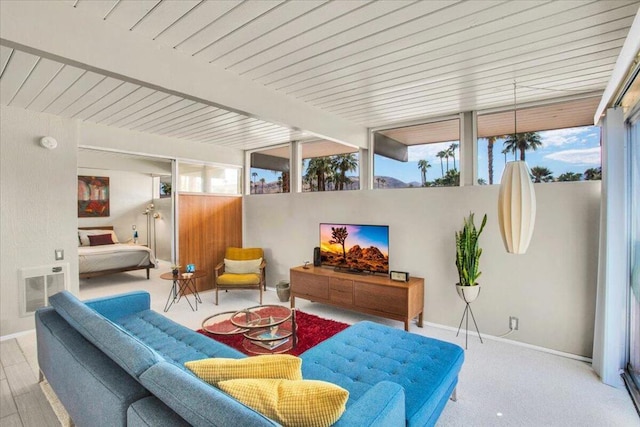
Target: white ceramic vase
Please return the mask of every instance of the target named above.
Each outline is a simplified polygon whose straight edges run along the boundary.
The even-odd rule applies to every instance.
[[[470,286],[463,286],[456,283],[456,288],[457,292],[461,299],[467,303],[471,303],[477,298],[480,292],[480,285]]]

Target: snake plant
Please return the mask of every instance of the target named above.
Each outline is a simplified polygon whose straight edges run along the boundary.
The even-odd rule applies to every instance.
[[[474,214],[470,213],[468,217],[464,219],[464,224],[463,228],[455,233],[456,241],[456,265],[459,276],[459,285],[466,286],[474,286],[478,284],[477,280],[481,273],[479,270],[479,261],[482,251],[478,244],[478,239],[486,224],[487,218],[485,213],[479,230],[477,230],[474,221]]]

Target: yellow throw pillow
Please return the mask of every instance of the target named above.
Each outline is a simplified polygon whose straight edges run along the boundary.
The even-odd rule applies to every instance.
[[[334,384],[322,381],[310,380],[255,379],[239,379],[218,382],[219,388],[246,405],[268,417],[286,426],[314,427],[329,426],[335,423],[344,412],[349,395],[348,391]]]
[[[301,365],[301,359],[295,356],[283,354],[276,355],[264,355],[244,358],[240,359],[218,358],[212,358],[186,362],[185,367],[190,370],[198,377],[210,384],[215,385],[220,381],[247,378],[264,378],[298,380],[302,380]]]

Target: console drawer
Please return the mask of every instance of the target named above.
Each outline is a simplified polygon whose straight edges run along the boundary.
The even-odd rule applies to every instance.
[[[330,278],[329,282],[330,294],[330,300],[337,303],[353,305],[353,281],[351,280],[336,278]]]
[[[400,315],[406,315],[408,310],[407,303],[407,294],[406,289],[397,287],[384,286],[368,283],[358,282],[354,282],[355,305],[367,309],[388,313]]]
[[[329,282],[328,277],[319,276],[292,271],[290,279],[291,285],[291,292],[295,295],[299,295],[304,297],[317,298],[327,300],[329,297]]]

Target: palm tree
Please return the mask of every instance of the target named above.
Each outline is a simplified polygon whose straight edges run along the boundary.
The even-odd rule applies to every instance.
[[[338,189],[338,185],[340,178],[339,179],[339,174],[336,170],[332,168],[327,175],[325,179],[327,184],[327,190],[332,190],[337,191]]]
[[[455,169],[457,169],[456,165],[455,156],[455,152],[458,147],[458,144],[456,143],[452,143],[447,150],[449,155],[453,158],[454,168]]]
[[[317,183],[317,191],[326,191],[326,180],[327,176],[331,171],[331,163],[329,157],[317,157],[319,158],[314,158],[309,161],[307,169],[307,173],[311,176],[315,176]]]
[[[427,169],[431,167],[431,165],[427,160],[423,159],[418,161],[418,167],[421,172],[422,184],[423,187],[427,186],[426,185],[426,179]]]
[[[347,172],[355,171],[358,166],[358,161],[354,153],[350,153],[348,154],[342,154],[334,156],[331,160],[332,166],[338,173],[337,182],[338,190],[344,190],[344,185],[349,179],[345,176]]]
[[[257,172],[253,172],[251,173],[252,179],[252,186],[251,186],[253,189],[255,194],[255,186],[256,188],[255,181],[256,177],[257,179],[258,174]]]
[[[261,193],[264,194],[264,187],[266,180],[264,177],[259,180],[261,184]]]
[[[517,150],[520,150],[520,161],[525,161],[525,151],[530,150],[536,151],[538,147],[543,146],[539,134],[536,132],[526,132],[509,136],[504,143],[505,148],[507,148],[515,155]]]
[[[494,171],[493,167],[494,159],[493,151],[494,147],[494,143],[499,139],[504,138],[504,135],[498,135],[496,136],[492,136],[487,138],[487,148],[488,168],[488,172],[489,184],[492,185],[493,183],[493,179]],[[507,151],[503,151],[503,154],[505,154],[505,164],[506,162],[506,155]]]
[[[382,178],[381,177],[380,182],[382,185],[383,188],[386,183],[386,179]]]
[[[531,168],[531,174],[533,178],[535,183],[545,182],[549,182],[553,181],[552,171],[545,167],[540,166],[536,166]]]
[[[574,181],[580,181],[583,175],[584,174],[572,172],[567,172],[562,174],[557,178],[557,181],[561,182]]]
[[[309,174],[305,174],[303,177],[303,185],[305,182],[308,186],[308,191],[311,192],[316,191],[316,189],[314,183],[314,176]]]
[[[459,181],[460,175],[459,171],[453,169],[448,171],[442,178],[435,179],[432,185],[437,186],[459,186]]]
[[[504,156],[505,158],[505,165],[507,162],[507,155],[510,151],[510,149],[505,147],[501,152]]]
[[[290,191],[290,178],[289,173],[288,171],[284,171],[281,176],[282,180],[282,192],[287,193],[291,192]]]
[[[441,173],[444,177],[444,172],[443,161],[442,159],[444,158],[446,154],[444,150],[439,152],[436,155],[436,157],[440,158],[441,164]]]
[[[380,177],[376,177],[377,187],[380,188],[380,183],[381,179]]]
[[[600,167],[596,168],[590,168],[584,171],[584,179],[587,180],[601,180],[602,178],[602,169],[603,168]]]
[[[283,180],[282,176],[278,176],[277,183],[279,189],[278,192],[282,192]]]

